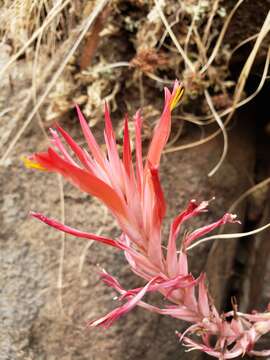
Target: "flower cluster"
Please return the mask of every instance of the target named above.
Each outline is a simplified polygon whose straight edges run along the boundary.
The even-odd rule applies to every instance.
[[[37,213],[32,213],[32,216],[59,230],[81,238],[92,239],[96,241],[122,250],[133,272],[147,282],[144,287],[125,290],[116,279],[104,270],[101,274],[101,279],[119,293],[119,300],[122,304],[111,312],[97,320],[87,322],[90,327],[98,326],[109,327],[120,317],[130,311],[136,306],[140,306],[150,311],[190,322],[191,326],[182,334],[178,334],[180,339],[188,348],[200,350],[217,358],[230,359],[244,354],[270,356],[270,350],[260,351],[254,350],[254,345],[260,337],[270,331],[270,311],[261,314],[255,313],[251,315],[241,313],[236,309],[227,313],[219,314],[212,301],[206,285],[206,275],[203,273],[196,279],[188,269],[188,248],[196,240],[223,224],[236,222],[236,215],[226,214],[217,221],[185,235],[179,247],[177,240],[182,224],[192,217],[206,211],[208,203],[191,200],[186,209],[174,218],[171,225],[167,246],[162,243],[162,225],[166,210],[166,204],[159,178],[158,170],[162,151],[169,137],[171,126],[171,113],[180,100],[184,91],[181,85],[176,80],[172,93],[165,87],[165,102],[163,111],[155,129],[145,161],[143,162],[141,136],[142,118],[139,111],[134,115],[135,129],[135,166],[133,166],[129,131],[128,118],[124,119],[123,154],[119,154],[108,108],[105,104],[105,130],[104,134],[107,150],[106,155],[102,152],[78,107],[77,112],[83,132],[89,148],[89,153],[77,144],[70,135],[59,126],[51,130],[52,145],[47,152],[37,153],[27,159],[26,166],[59,173],[81,190],[100,199],[110,210],[117,221],[122,233],[118,240],[77,230]],[[142,300],[147,292],[159,292],[165,297],[167,304],[163,309]]]

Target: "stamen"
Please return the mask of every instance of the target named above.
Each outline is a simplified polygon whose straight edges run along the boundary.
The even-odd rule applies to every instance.
[[[25,167],[27,168],[31,168],[36,169],[42,171],[46,171],[46,168],[45,168],[40,164],[39,163],[32,160],[24,156],[22,156],[21,159],[23,162]]]
[[[179,89],[178,87],[174,96],[171,100],[170,108],[171,112],[178,104],[182,97],[184,93],[184,89],[183,87],[179,87]]]

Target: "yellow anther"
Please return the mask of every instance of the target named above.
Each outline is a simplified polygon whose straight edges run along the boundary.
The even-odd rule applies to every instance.
[[[182,87],[178,87],[174,96],[171,100],[170,108],[171,112],[178,104],[182,97],[184,93],[184,88]]]
[[[45,169],[43,166],[36,162],[31,160],[28,158],[24,156],[22,156],[21,159],[23,162],[25,167],[27,168],[31,168],[36,169],[42,171],[46,171],[46,167]]]

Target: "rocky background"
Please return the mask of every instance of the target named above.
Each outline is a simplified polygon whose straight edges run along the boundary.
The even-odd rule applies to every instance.
[[[265,22],[270,6],[270,0],[220,1],[216,0],[150,1],[139,0],[121,1],[37,1],[3,1],[0,8],[0,33],[2,38],[0,57],[0,115],[0,145],[1,155],[0,180],[0,310],[0,360],[73,360],[196,359],[208,357],[196,352],[185,353],[174,333],[186,327],[184,323],[136,309],[121,319],[108,330],[85,330],[85,321],[105,314],[116,306],[113,291],[100,282],[98,272],[101,267],[117,276],[126,287],[141,284],[128,268],[122,255],[111,249],[61,234],[28,217],[29,210],[34,210],[59,219],[74,227],[116,237],[119,231],[109,213],[96,199],[88,197],[54,175],[25,169],[20,157],[46,148],[48,143],[46,135],[48,128],[57,120],[80,142],[84,142],[73,108],[75,103],[79,103],[101,144],[103,127],[102,103],[109,102],[117,133],[120,137],[125,112],[132,116],[137,108],[142,107],[144,118],[143,138],[145,148],[162,107],[163,86],[170,86],[176,77],[187,87],[182,105],[175,111],[171,138],[162,159],[161,175],[169,210],[164,230],[164,239],[168,233],[169,221],[193,198],[200,200],[215,198],[206,214],[188,224],[188,229],[213,221],[231,208],[241,219],[242,225],[226,226],[223,232],[251,231],[269,222],[270,127],[268,63],[269,59],[269,20]],[[269,230],[243,239],[218,240],[198,247],[190,254],[191,268],[195,274],[207,268],[210,290],[219,309],[230,309],[232,295],[237,297],[241,311],[265,310],[270,297]],[[213,176],[207,176],[218,162],[224,146],[222,134],[214,135],[218,128],[205,97],[205,91],[209,92],[213,106],[227,125],[228,153],[224,161]],[[192,66],[183,58],[165,27],[162,13]],[[199,71],[215,53],[213,60],[204,73]],[[253,98],[236,111],[236,105],[248,97]],[[269,345],[269,339],[264,339],[260,345]]]

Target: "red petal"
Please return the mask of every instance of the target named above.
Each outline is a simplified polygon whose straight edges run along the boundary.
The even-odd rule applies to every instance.
[[[47,169],[53,171],[58,172],[67,178],[83,191],[88,193],[99,198],[114,212],[119,215],[126,217],[126,211],[123,204],[121,199],[115,191],[111,187],[88,171],[79,168],[69,163],[60,157],[53,149],[49,148],[48,153],[43,153],[35,154],[34,157],[37,161]]]
[[[70,162],[71,163],[76,166],[77,166],[76,162],[73,159],[69,154],[62,142],[58,134],[58,132],[53,129],[50,128],[50,131],[53,138],[51,140],[52,144],[57,148],[64,157],[66,161]]]
[[[183,246],[185,250],[193,241],[202,236],[212,231],[216,228],[227,223],[239,223],[238,219],[237,221],[236,219],[235,221],[236,215],[230,214],[225,214],[221,219],[209,225],[207,225],[198,229],[193,232],[188,236],[184,239],[184,243]]]
[[[102,168],[105,168],[104,163],[104,157],[87,123],[79,107],[76,104],[76,108],[81,126],[86,140],[88,144],[90,150],[93,156],[98,163],[99,163]]]
[[[93,321],[89,321],[87,324],[88,327],[103,326],[101,327],[107,328],[111,326],[116,320],[130,311],[137,305],[146,293],[148,289],[152,283],[156,279],[152,279],[151,281],[147,283],[137,295],[133,297],[129,300],[122,306],[115,309],[111,312],[103,317],[97,320]]]
[[[141,111],[137,111],[134,117],[135,125],[136,146],[136,172],[138,187],[139,192],[142,193],[143,173],[143,169],[142,150],[141,129],[142,127],[142,118],[140,112]]]
[[[202,202],[199,206],[195,200],[191,200],[186,210],[180,213],[174,220],[171,226],[167,254],[167,265],[168,271],[171,276],[175,276],[178,275],[177,257],[176,240],[178,233],[179,233],[181,224],[186,221],[191,217],[196,215],[205,209],[208,204],[207,202]]]
[[[108,109],[108,105],[105,101],[105,112],[104,110],[105,118],[105,132],[107,136],[110,141],[110,143],[114,145],[116,148],[116,141],[114,131],[112,126],[112,122],[110,116],[109,107]]]
[[[78,158],[83,165],[87,168],[89,168],[87,159],[85,154],[83,150],[73,139],[67,132],[58,125],[57,125],[56,129],[60,132],[63,137],[74,153]]]
[[[204,317],[208,318],[210,314],[210,309],[209,305],[207,289],[205,283],[205,278],[206,278],[205,274],[201,274],[201,277],[199,282],[199,286],[198,303],[199,309],[201,313]]]
[[[123,244],[112,239],[106,237],[100,236],[95,235],[95,234],[83,232],[75,229],[71,227],[65,225],[53,219],[49,218],[45,216],[40,213],[30,212],[30,215],[35,218],[36,218],[44,223],[61,231],[80,238],[84,238],[86,239],[93,240],[112,246],[118,248],[122,250],[126,250],[126,246]]]
[[[153,167],[150,163],[148,164],[151,172],[152,178],[153,188],[154,186],[155,198],[156,203],[158,218],[160,223],[161,223],[165,215],[166,211],[166,204],[162,188],[160,182],[159,178],[158,169],[157,167]]]
[[[174,86],[172,94],[167,88],[164,89],[165,93],[165,102],[163,112],[160,119],[157,124],[154,130],[154,134],[150,145],[148,153],[147,158],[154,166],[158,166],[160,161],[161,153],[167,142],[170,134],[171,128],[171,112],[178,102],[181,97],[183,93],[182,87],[176,79]]]
[[[130,178],[133,170],[132,162],[132,158],[130,144],[129,132],[128,123],[128,118],[126,115],[124,125],[124,131],[123,150],[123,162],[126,172],[127,173]]]

